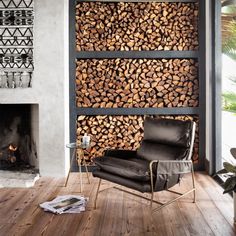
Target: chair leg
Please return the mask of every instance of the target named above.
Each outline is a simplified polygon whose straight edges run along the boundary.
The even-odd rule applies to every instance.
[[[165,203],[164,203],[159,207],[153,210],[153,213],[162,209],[162,208],[167,206],[174,202],[190,193],[195,191],[196,190],[192,189],[186,192],[181,194],[181,192],[180,194],[179,192],[180,196],[173,199]]]
[[[150,202],[151,202],[151,198],[146,197],[135,193],[133,192],[131,192],[129,191],[116,186],[115,186],[111,188],[113,188],[114,188],[120,191],[127,193],[131,195],[136,196],[143,199],[148,200]],[[154,200],[155,199],[152,199],[152,203],[153,203],[161,204],[162,206],[162,203]],[[110,189],[110,188],[109,188],[105,189],[100,191],[101,192],[105,190]],[[154,196],[154,193],[153,194]]]
[[[191,169],[192,179],[192,184],[194,191],[193,192],[194,196],[193,199],[193,203],[197,202],[196,201],[196,193],[195,180],[194,175],[193,162],[192,165]]]
[[[154,194],[155,193],[151,192],[150,203],[150,209],[152,209],[153,199]]]
[[[153,166],[152,168],[153,162],[151,162],[149,166],[150,173],[150,177],[151,191],[150,206],[150,211],[152,208],[154,194],[154,188],[153,173]]]
[[[94,203],[94,209],[96,209],[97,205],[96,205],[99,192],[99,190],[101,183],[101,179],[100,177],[99,181],[96,193]]]
[[[169,191],[175,193],[180,194],[180,196],[172,200],[165,203],[161,206],[153,210],[155,211],[152,212],[157,211],[158,211],[164,207],[176,201],[186,195],[192,192],[193,192],[194,196],[193,199],[193,203],[197,202],[196,201],[196,193],[195,182],[194,173],[193,162],[191,167],[192,183],[192,189],[186,192],[181,194],[177,192],[168,190]]]

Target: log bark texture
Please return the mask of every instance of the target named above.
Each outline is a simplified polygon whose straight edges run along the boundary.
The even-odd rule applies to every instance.
[[[160,60],[144,59],[87,59],[85,60],[77,60],[76,83],[77,107],[109,108],[126,107],[129,108],[134,107],[138,108],[151,107],[197,107],[199,94],[198,79],[198,63],[192,59],[164,59]]]
[[[80,141],[80,137],[86,133],[90,135],[92,140],[91,143],[91,147],[88,153],[86,151],[85,156],[86,160],[91,161],[94,157],[98,157],[103,155],[106,149],[118,149],[137,150],[140,146],[143,135],[143,122],[146,116],[137,115],[121,116],[117,116],[106,115],[102,116],[78,116],[77,121],[77,138],[78,145]],[[183,115],[181,116],[150,116],[153,117],[160,117],[173,119],[186,120],[194,120],[197,124],[196,136],[194,146],[193,162],[198,162],[198,149],[199,145],[198,124],[198,116],[189,116]]]
[[[76,43],[77,51],[104,51],[157,50],[198,50],[198,3],[192,3],[128,3],[121,2],[117,3],[85,2],[79,2],[76,7]]]

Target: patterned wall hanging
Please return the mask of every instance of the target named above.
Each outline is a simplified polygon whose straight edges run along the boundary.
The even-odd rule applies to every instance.
[[[33,0],[1,0],[0,3],[0,88],[5,88],[30,87],[31,83],[33,68],[33,21],[34,17],[33,6]]]

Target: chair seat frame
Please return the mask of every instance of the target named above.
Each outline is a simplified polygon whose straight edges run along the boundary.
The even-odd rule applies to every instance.
[[[196,201],[196,191],[194,173],[193,163],[192,160],[154,160],[149,163],[150,178],[150,185],[151,187],[150,198],[148,198],[139,194],[134,193],[116,186],[114,186],[101,190],[100,189],[102,179],[100,177],[95,197],[94,204],[94,209],[98,208],[97,207],[97,204],[98,194],[103,191],[111,188],[115,188],[116,189],[135,196],[148,200],[150,203],[150,209],[151,213],[158,211],[185,196],[193,192],[193,203],[197,202]],[[192,188],[189,190],[183,193],[178,192],[167,189],[166,190],[166,191],[174,193],[179,195],[179,196],[171,200],[164,203],[154,200],[154,181],[153,166],[156,162],[156,164],[161,163],[175,163],[184,164],[188,164],[190,165],[190,169],[185,171],[184,173],[182,172],[175,172],[175,174],[182,174],[191,173],[192,184]],[[156,203],[160,205],[159,207],[153,209],[153,203]]]

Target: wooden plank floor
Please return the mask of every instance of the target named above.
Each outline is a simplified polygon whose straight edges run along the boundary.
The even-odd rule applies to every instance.
[[[221,187],[210,177],[203,173],[196,173],[197,200],[196,204],[192,204],[192,194],[188,195],[184,198],[155,213],[151,216],[149,213],[147,201],[117,190],[111,189],[101,192],[98,199],[98,208],[94,210],[93,205],[98,179],[92,178],[92,184],[85,184],[83,194],[90,198],[86,212],[79,214],[56,215],[45,212],[39,208],[39,203],[52,199],[58,195],[67,194],[79,194],[79,178],[77,173],[72,173],[67,188],[63,187],[64,179],[42,178],[36,183],[35,187],[28,189],[0,189],[0,236],[36,236],[40,235],[55,236],[72,236],[76,235],[83,236],[104,236],[129,235],[138,236],[147,235],[174,236],[197,235],[201,236],[214,235],[220,235],[225,236],[236,235],[236,231],[233,222],[233,203],[232,198],[228,195],[223,195]],[[186,176],[181,185],[173,188],[175,190],[186,191],[190,185],[190,176]],[[161,192],[156,194],[155,198],[158,200],[170,200],[174,195],[168,192]],[[102,189],[113,185],[104,181],[101,186]],[[84,182],[86,182],[86,177],[84,174]]]

